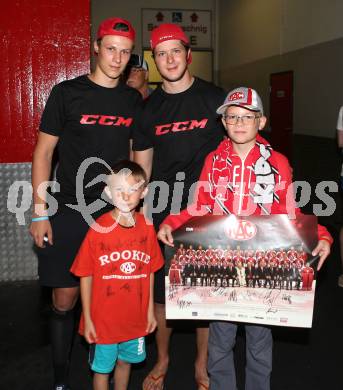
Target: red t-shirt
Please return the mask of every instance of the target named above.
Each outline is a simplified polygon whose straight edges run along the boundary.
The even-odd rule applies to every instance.
[[[89,230],[81,246],[77,256],[71,268],[71,272],[80,277],[93,276],[92,290],[91,317],[96,329],[99,344],[117,343],[136,338],[146,335],[147,314],[150,292],[150,274],[161,268],[164,262],[153,226],[147,225],[142,214],[136,214],[136,223],[134,227],[129,228],[118,225],[109,233],[99,233],[92,229]],[[97,223],[102,226],[107,227],[115,224],[111,213],[107,213],[98,218]],[[82,315],[79,332],[84,334],[84,320]]]

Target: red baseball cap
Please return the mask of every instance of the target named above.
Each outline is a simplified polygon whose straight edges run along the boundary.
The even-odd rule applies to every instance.
[[[150,44],[152,51],[160,43],[165,41],[172,40],[179,40],[183,42],[186,46],[190,45],[189,39],[186,35],[183,30],[179,25],[170,23],[164,23],[166,24],[161,24],[152,30],[150,38]],[[190,52],[187,61],[189,65],[192,61],[192,56]]]
[[[189,39],[185,34],[183,30],[179,25],[170,23],[166,23],[158,26],[152,30],[150,40],[151,49],[153,50],[159,43],[169,40],[181,40],[184,44],[189,45]]]
[[[114,17],[105,20],[100,24],[97,32],[97,39],[101,39],[106,35],[112,35],[123,36],[128,38],[132,41],[136,40],[135,39],[135,31],[132,25],[126,20],[118,17]]]

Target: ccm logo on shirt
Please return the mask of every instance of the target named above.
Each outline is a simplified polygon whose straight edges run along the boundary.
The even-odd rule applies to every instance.
[[[128,127],[132,124],[133,118],[125,118],[120,116],[98,115],[83,114],[81,117],[80,122],[82,124],[91,125],[100,124],[98,125],[113,126],[124,126]]]
[[[205,128],[206,125],[208,121],[208,119],[204,118],[206,119],[198,120],[193,120],[178,122],[176,122],[168,124],[159,125],[155,126],[155,134],[158,136],[164,135],[171,132],[180,132],[185,131],[192,130],[196,128]]]

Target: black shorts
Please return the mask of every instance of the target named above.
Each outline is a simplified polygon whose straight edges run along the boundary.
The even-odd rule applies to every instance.
[[[79,278],[70,273],[70,268],[82,242],[89,228],[81,213],[66,207],[59,207],[57,214],[50,218],[53,235],[53,245],[45,244],[45,248],[36,248],[38,259],[38,272],[40,283],[43,286],[58,288],[62,288],[75,287],[79,286]],[[96,214],[95,218],[110,210],[107,208]]]
[[[155,303],[165,304],[165,266],[164,266],[158,270],[154,275],[154,299]],[[159,226],[167,215],[168,215],[168,213],[162,214],[162,213],[155,216],[154,217],[154,225],[156,233],[158,232]],[[160,241],[158,241],[159,244],[161,249],[162,254],[165,258],[164,253],[164,244]]]

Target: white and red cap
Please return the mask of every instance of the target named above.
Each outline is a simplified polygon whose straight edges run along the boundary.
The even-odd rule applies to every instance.
[[[259,111],[263,116],[263,105],[260,97],[254,89],[245,87],[239,87],[229,92],[223,104],[216,110],[217,114],[223,115],[225,111],[228,106],[237,106],[245,108],[254,111]]]
[[[100,24],[97,33],[97,40],[102,38],[106,35],[114,35],[127,37],[129,39],[134,42],[135,38],[135,31],[131,23],[124,19],[117,17],[113,17],[105,20]]]

